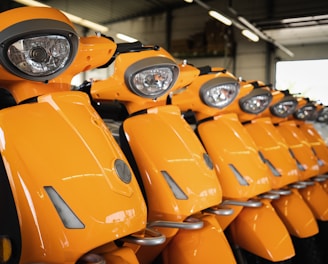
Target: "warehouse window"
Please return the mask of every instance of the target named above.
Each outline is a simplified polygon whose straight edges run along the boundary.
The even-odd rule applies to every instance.
[[[276,63],[276,76],[275,85],[276,89],[280,90],[284,90],[288,89],[292,93],[298,93],[303,96],[308,97],[312,100],[317,100],[325,105],[328,105],[328,84],[327,80],[328,74],[328,60],[320,59],[322,60],[310,60],[288,61],[280,61]]]

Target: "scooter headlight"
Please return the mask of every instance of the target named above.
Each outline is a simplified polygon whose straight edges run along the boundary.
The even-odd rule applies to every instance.
[[[239,102],[240,107],[244,112],[253,114],[257,114],[263,112],[269,105],[272,99],[272,95],[269,91],[262,89],[258,88],[260,89],[255,89],[247,95],[240,99]]]
[[[1,42],[0,49],[0,61],[4,68],[13,74],[22,78],[37,81],[47,82],[57,76],[62,72],[70,65],[76,54],[78,46],[78,36],[74,29],[67,23],[60,21],[48,19],[33,19],[20,22],[9,27],[0,32],[0,38]]]
[[[326,107],[322,109],[318,114],[317,121],[321,123],[326,123],[328,120],[328,108]]]
[[[294,117],[299,120],[311,120],[315,114],[316,112],[316,106],[314,104],[310,103],[309,103],[298,109],[294,112]]]
[[[270,107],[270,112],[275,116],[284,118],[292,114],[296,110],[297,104],[298,104],[296,99],[292,97],[288,97],[290,98],[284,98],[275,104]]]
[[[141,61],[135,63],[128,68],[125,73],[125,81],[130,90],[136,94],[142,97],[150,98],[155,99],[163,95],[169,91],[172,87],[176,81],[179,73],[178,65],[173,61],[163,57],[159,58],[148,58]]]
[[[238,82],[232,78],[224,77],[219,77],[212,79],[204,84],[200,89],[200,96],[203,102],[207,105],[213,107],[219,108],[223,108],[230,104],[236,97],[239,91],[239,87],[240,87]]]

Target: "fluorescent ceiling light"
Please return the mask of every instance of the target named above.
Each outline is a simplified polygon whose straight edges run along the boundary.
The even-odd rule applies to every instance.
[[[223,23],[229,26],[232,25],[232,21],[226,17],[217,12],[218,11],[213,10],[209,10],[209,15]]]
[[[252,32],[247,29],[243,29],[245,30],[242,30],[242,34],[252,41],[254,42],[258,42],[259,40],[259,36],[258,36]]]
[[[117,32],[116,37],[124,41],[129,42],[134,42],[138,41],[138,40],[134,38],[121,33],[118,33]]]
[[[108,28],[104,26],[93,22],[74,15],[73,15],[62,10],[59,11],[63,12],[68,18],[68,19],[72,21],[73,23],[78,24],[84,27],[92,29],[99,32],[104,32],[108,31]],[[27,6],[46,7],[51,7],[48,5],[44,4],[37,1],[31,0],[13,0],[16,2]]]

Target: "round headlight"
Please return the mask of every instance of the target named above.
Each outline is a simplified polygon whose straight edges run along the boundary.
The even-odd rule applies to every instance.
[[[326,123],[328,120],[328,108],[326,107],[325,107],[319,111],[318,116],[316,120],[317,121],[321,123]]]
[[[0,32],[0,40],[2,41],[0,47],[0,60],[3,67],[13,74],[22,78],[37,81],[46,82],[62,73],[72,62],[77,52],[79,39],[77,34],[71,26],[61,21],[46,19],[35,19],[20,22],[9,27]]]
[[[128,68],[125,73],[125,81],[130,90],[136,94],[142,97],[150,98],[155,99],[163,95],[169,91],[172,87],[176,81],[179,73],[178,65],[173,61],[169,59],[162,57],[155,57],[153,58],[147,58],[141,61],[135,63]]]
[[[269,91],[259,88],[257,88],[253,90],[249,94],[240,99],[239,102],[240,107],[244,112],[253,114],[257,114],[263,112],[269,105],[272,99],[272,95]]]
[[[309,103],[298,109],[294,112],[294,116],[296,119],[303,120],[311,120],[315,116],[316,110],[316,106],[313,104],[311,103]]]
[[[284,118],[292,114],[296,109],[298,103],[296,99],[294,97],[290,96],[286,97],[285,97],[281,100],[275,104],[270,107],[270,112],[275,116]]]
[[[207,105],[212,107],[221,108],[225,107],[231,103],[236,97],[239,91],[239,83],[235,79],[226,77],[217,77],[212,79],[201,86],[200,91],[200,96],[203,102]]]

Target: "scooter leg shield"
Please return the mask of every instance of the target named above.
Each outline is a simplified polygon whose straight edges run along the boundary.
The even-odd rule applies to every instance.
[[[163,264],[178,264],[185,263],[192,264],[205,263],[209,264],[213,263],[223,263],[228,264],[236,263],[233,253],[223,231],[213,215],[205,215],[201,218],[204,222],[204,228],[197,230],[179,230],[178,234],[172,239],[167,247],[163,252]]]
[[[326,221],[328,220],[328,195],[327,193],[319,183],[315,182],[314,185],[308,186],[306,187],[308,188],[300,189],[299,191],[303,198],[307,203],[311,209],[314,215],[317,220]]]
[[[295,253],[291,238],[285,226],[271,205],[268,200],[263,200],[263,207],[253,208],[245,207],[235,220],[230,226],[232,242],[237,245],[253,254],[274,262],[279,261],[283,261],[292,258],[295,254]]]
[[[312,212],[297,190],[293,189],[291,194],[289,195],[280,196],[280,198],[272,201],[271,203],[280,217],[284,223],[290,234],[296,237],[303,238],[313,236],[319,232],[317,223],[315,218]]]

